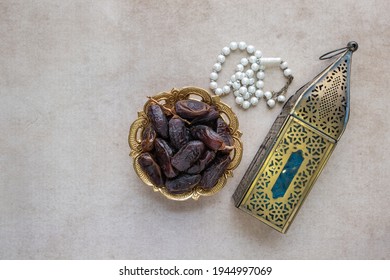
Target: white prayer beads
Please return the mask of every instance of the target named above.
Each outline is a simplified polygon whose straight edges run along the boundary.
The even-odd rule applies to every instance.
[[[285,102],[286,98],[284,95],[293,78],[291,69],[288,67],[288,63],[277,57],[263,57],[261,50],[256,50],[253,45],[247,45],[246,42],[240,41],[242,42],[232,42],[227,46],[223,47],[221,52],[217,57],[217,61],[213,66],[213,71],[210,75],[210,88],[215,94],[220,96],[229,94],[231,91],[234,94],[236,103],[240,105],[243,109],[247,109],[258,104],[261,98],[266,98],[268,107],[270,108],[274,107],[277,101],[281,103]],[[263,93],[265,73],[265,68],[279,65],[288,81],[285,87],[281,90],[279,92],[267,91]],[[225,85],[219,87],[217,81],[219,76],[218,73],[222,70],[222,66],[225,61],[227,56],[232,52],[237,50],[244,51],[248,54],[248,57],[243,57],[235,69],[235,73]]]

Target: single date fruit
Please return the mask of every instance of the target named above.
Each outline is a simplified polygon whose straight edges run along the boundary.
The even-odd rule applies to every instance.
[[[154,142],[157,136],[156,132],[155,131],[151,125],[147,126],[149,127],[146,127],[144,131],[143,131],[141,143],[142,150],[145,152],[149,152],[153,150],[154,146]]]
[[[140,166],[147,175],[153,184],[160,186],[164,185],[164,181],[162,173],[160,168],[153,158],[149,153],[142,153],[138,158],[137,160]]]
[[[176,170],[174,168],[171,164],[171,158],[173,154],[173,151],[166,141],[158,137],[155,141],[155,148],[156,152],[155,153],[157,161],[159,165],[166,177],[171,178],[177,176],[179,172]]]
[[[233,149],[233,147],[231,146],[227,146],[221,136],[211,128],[207,126],[203,125],[198,125],[191,128],[191,134],[196,138],[200,140],[209,148],[215,151],[219,150],[223,150],[228,151]]]
[[[184,121],[174,116],[169,122],[169,133],[171,145],[177,150],[178,150],[183,146],[189,142],[190,138],[189,132],[187,127],[185,125]]]
[[[207,115],[210,110],[210,106],[206,103],[200,101],[188,99],[189,100],[181,100],[175,103],[175,110],[178,115],[183,118],[188,119],[193,119],[198,117],[202,117],[206,115]]]
[[[205,150],[205,146],[203,142],[194,140],[196,141],[191,141],[189,142],[178,151],[172,158],[171,162],[174,167],[178,170],[180,171],[184,171],[191,167],[194,163],[198,160]]]
[[[222,118],[218,118],[216,123],[217,125],[216,132],[220,135],[224,142],[226,146],[233,146],[234,142],[233,137],[231,136],[229,128],[227,124]]]
[[[200,186],[205,189],[209,189],[213,187],[217,182],[222,175],[223,175],[231,161],[229,155],[224,155],[217,158],[216,159],[203,173],[203,174],[202,178],[200,182]]]
[[[206,123],[212,121],[220,117],[220,113],[219,112],[215,107],[216,106],[210,106],[210,108],[206,115],[197,117],[191,121],[192,126],[193,125],[203,123],[201,124]]]
[[[186,172],[190,174],[198,174],[202,172],[211,161],[215,158],[216,154],[214,151],[208,150],[207,150],[196,163],[189,168]]]
[[[166,116],[163,112],[160,106],[160,105],[155,104],[151,104],[148,109],[148,116],[155,130],[161,137],[166,139],[169,137],[168,132],[168,122]]]
[[[201,175],[195,175],[183,174],[173,179],[169,179],[167,180],[165,185],[167,189],[170,193],[179,194],[191,191],[200,181],[202,177]]]

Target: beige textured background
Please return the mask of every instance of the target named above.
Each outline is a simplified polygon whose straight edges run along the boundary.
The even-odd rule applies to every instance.
[[[167,1],[19,1],[5,0],[0,2],[0,257],[6,259],[261,259],[390,259],[389,162],[389,80],[390,42],[389,1]],[[231,196],[280,109],[267,110],[264,101],[255,109],[245,112],[236,107],[231,96],[224,99],[238,114],[245,147],[242,163],[224,189],[215,196],[194,201],[180,202],[169,201],[142,184],[133,171],[127,140],[129,126],[145,101],[145,96],[176,87],[192,85],[206,88],[211,67],[221,48],[233,40],[244,40],[262,50],[265,56],[279,56],[288,61],[295,75],[290,95],[331,62],[317,60],[319,55],[346,44],[350,40],[356,40],[360,46],[353,59],[351,91],[352,105],[349,125],[335,152],[287,234],[282,235],[235,208]],[[230,59],[223,74],[230,77],[239,55]],[[273,89],[281,85],[280,80],[274,84],[266,81],[266,87]]]

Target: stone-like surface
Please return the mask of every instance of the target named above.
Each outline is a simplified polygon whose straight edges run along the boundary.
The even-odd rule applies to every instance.
[[[390,102],[387,62],[390,58],[389,1],[333,1],[325,5],[320,1],[223,1],[163,1],[60,1],[56,0],[24,1],[2,0],[0,6],[0,233],[0,259],[313,259],[390,259],[390,219],[388,186],[390,181],[389,141],[390,121],[387,107]],[[323,53],[344,46],[349,40],[356,40],[360,47],[353,57],[351,79],[351,115],[346,131],[286,235],[282,235],[234,207],[231,196],[280,110],[279,104],[269,111],[263,98],[252,110],[242,111],[236,105],[231,95],[221,99],[232,107],[238,115],[244,148],[243,159],[223,190],[216,195],[182,203],[168,200],[152,191],[139,180],[132,168],[127,139],[129,127],[145,103],[147,95],[191,85],[208,88],[210,70],[223,46],[228,45],[231,40],[243,40],[261,50],[265,56],[282,57],[296,74],[288,96],[310,80],[331,62],[316,60]],[[218,81],[226,81],[233,73],[235,66],[241,57],[232,52],[227,58]],[[283,83],[282,74],[278,68],[265,73],[269,90],[279,89]],[[203,239],[205,229],[213,234]]]

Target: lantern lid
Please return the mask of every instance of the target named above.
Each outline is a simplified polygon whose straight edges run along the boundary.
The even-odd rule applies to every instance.
[[[313,80],[308,84],[296,103],[293,109],[292,114],[296,117],[327,135],[337,141],[341,136],[344,131],[348,121],[350,104],[349,90],[350,88],[350,73],[352,53],[354,50],[348,49],[342,53],[338,59],[322,72]]]

